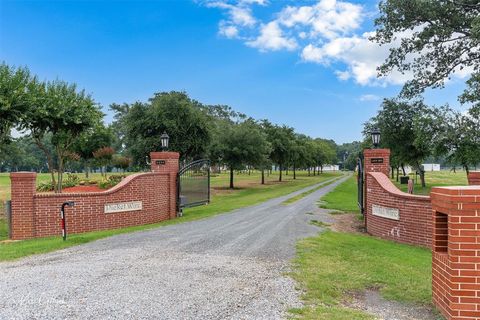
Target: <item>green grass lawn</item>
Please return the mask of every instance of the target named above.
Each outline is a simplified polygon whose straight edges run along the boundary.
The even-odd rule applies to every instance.
[[[259,179],[260,175],[256,173],[242,175],[238,180],[239,184],[244,186],[234,190],[225,190],[228,182],[224,174],[212,177],[212,184],[213,188],[211,204],[193,208],[185,209],[183,217],[150,225],[131,227],[122,229],[93,232],[76,235],[69,235],[67,241],[63,242],[60,236],[54,237],[21,241],[0,243],[0,261],[11,260],[33,254],[48,252],[84,243],[107,237],[112,235],[157,227],[177,223],[195,220],[234,210],[243,207],[256,204],[277,197],[282,196],[311,185],[337,177],[341,173],[324,173],[319,176],[307,176],[306,173],[301,172],[297,175],[297,179],[293,180],[291,175],[287,176],[284,182],[281,183],[272,181],[277,177],[272,175],[269,178],[266,185],[261,185]],[[5,226],[5,221],[0,219],[0,232]]]
[[[305,290],[303,297],[306,307],[291,311],[302,319],[326,319],[333,320],[372,319],[374,318],[360,311],[344,307],[341,302],[349,298],[350,293],[360,292],[369,288],[378,288],[382,296],[387,299],[400,301],[408,303],[431,304],[431,254],[429,250],[378,239],[369,236],[327,231],[317,236],[300,241],[297,245],[297,256],[294,262],[294,269],[293,276]]]
[[[445,170],[446,171],[429,172],[428,170],[425,174],[426,185],[427,184],[426,188],[422,188],[421,185],[419,176],[417,176],[417,180],[414,186],[414,194],[424,195],[428,195],[430,192],[432,187],[437,186],[455,186],[468,185],[468,180],[465,171],[460,170],[455,173],[454,172]],[[402,185],[394,179],[391,180],[401,191],[407,192],[408,188],[406,184]],[[409,175],[411,179],[415,179],[415,173]]]
[[[320,199],[320,207],[323,208],[337,210],[345,212],[354,212],[358,213],[359,209],[357,203],[357,179],[355,174],[346,181],[339,185],[331,192],[327,194]]]

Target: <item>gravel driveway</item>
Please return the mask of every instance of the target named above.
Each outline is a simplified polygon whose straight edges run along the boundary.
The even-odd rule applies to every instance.
[[[315,186],[253,206],[203,220],[162,227],[146,231],[120,235],[48,254],[33,256],[14,262],[0,263],[0,319],[250,319],[284,319],[288,308],[301,306],[292,280],[284,275],[295,252],[295,242],[300,238],[316,234],[319,228],[308,224],[311,215],[304,214],[316,209],[315,201],[347,178],[345,177],[288,206],[279,204],[285,199]]]

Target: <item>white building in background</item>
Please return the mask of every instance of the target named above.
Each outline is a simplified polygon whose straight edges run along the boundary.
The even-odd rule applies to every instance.
[[[323,167],[323,171],[339,171],[339,165],[326,165],[324,166]]]
[[[429,172],[440,171],[441,169],[440,164],[439,164],[426,163],[421,165],[424,167],[425,172]],[[413,173],[416,171],[409,166],[405,166],[405,173],[408,174]]]
[[[439,171],[441,170],[440,165],[441,164],[423,164],[425,172],[426,171]]]

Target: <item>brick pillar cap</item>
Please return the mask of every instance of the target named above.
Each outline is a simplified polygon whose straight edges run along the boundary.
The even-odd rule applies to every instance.
[[[11,172],[10,174],[10,178],[17,178],[15,179],[24,178],[36,178],[37,174],[36,172]]]
[[[480,195],[480,186],[470,185],[472,186],[460,186],[438,187],[433,187],[431,191],[431,194],[440,194],[456,196],[460,195]]]
[[[179,159],[180,155],[178,152],[151,152],[150,154],[150,158],[153,159]]]

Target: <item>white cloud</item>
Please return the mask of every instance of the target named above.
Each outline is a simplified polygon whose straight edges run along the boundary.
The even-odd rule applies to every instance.
[[[262,51],[274,51],[284,49],[289,50],[293,50],[297,48],[297,41],[293,38],[289,38],[284,36],[282,31],[276,21],[272,21],[265,25],[262,25],[259,36],[255,40],[247,41],[246,45],[260,49]]]
[[[373,33],[369,32],[360,36],[340,37],[333,39],[319,47],[309,44],[303,50],[301,56],[304,61],[328,65],[334,62],[341,62],[346,65],[347,71],[337,71],[336,73],[339,79],[344,80],[352,77],[359,85],[374,85],[397,84],[402,84],[413,76],[411,73],[407,73],[393,72],[386,77],[381,79],[377,78],[377,67],[381,65],[385,60],[389,53],[389,49],[396,44],[393,44],[381,46],[369,40]],[[402,40],[397,40],[398,43]]]
[[[351,77],[351,75],[349,71],[344,71],[336,70],[335,73],[337,76],[337,78],[343,81],[346,81],[350,79]]]
[[[368,101],[377,101],[381,99],[379,96],[372,94],[365,94],[361,96],[360,96],[359,100],[363,102]]]
[[[239,32],[238,28],[234,25],[230,25],[226,23],[224,22],[226,21],[221,21],[219,25],[219,34],[226,37],[227,38],[234,38],[238,37]]]
[[[251,8],[242,4],[242,3],[235,5],[230,4],[226,2],[218,1],[213,2],[208,2],[206,6],[211,7],[225,9],[227,12],[230,19],[232,23],[237,25],[247,27],[251,27],[255,25],[257,21],[252,14]]]
[[[207,6],[219,8],[226,11],[227,18],[219,23],[219,34],[228,38],[234,38],[241,39],[246,45],[262,51],[294,50],[301,49],[300,56],[303,61],[320,64],[328,67],[334,66],[334,72],[339,80],[346,81],[351,79],[362,86],[371,85],[375,86],[400,85],[413,78],[411,72],[404,72],[394,71],[379,79],[377,69],[387,58],[392,47],[399,47],[402,37],[411,36],[414,31],[410,30],[397,35],[397,39],[390,44],[381,46],[369,40],[374,32],[358,33],[363,21],[369,14],[362,5],[345,1],[329,0],[319,0],[310,5],[287,5],[274,15],[272,19],[266,21],[256,20],[252,9],[259,5],[264,6],[269,3],[265,0],[207,0]],[[466,78],[473,70],[466,68],[462,70],[456,69],[455,78]],[[413,55],[406,59],[412,61]]]
[[[359,5],[341,1],[331,0],[322,0],[311,6],[306,6],[296,7],[288,6],[281,11],[278,19],[280,23],[290,28],[298,25],[310,28],[310,35],[313,37],[322,37],[331,39],[348,33],[359,28],[363,18],[363,8]]]

